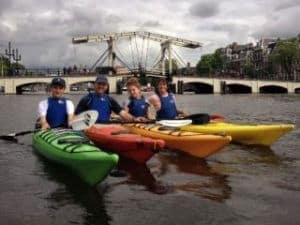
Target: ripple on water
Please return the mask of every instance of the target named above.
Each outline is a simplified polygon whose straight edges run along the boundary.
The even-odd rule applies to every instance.
[[[18,138],[19,144],[0,141],[0,220],[2,224],[114,224],[221,224],[225,225],[266,224],[279,225],[283,224],[296,225],[300,224],[299,207],[300,197],[299,193],[300,149],[299,135],[300,101],[297,95],[183,95],[177,97],[179,107],[190,113],[206,112],[224,115],[230,121],[249,123],[296,123],[297,129],[282,138],[269,149],[236,145],[228,145],[221,151],[205,160],[197,159],[177,152],[165,151],[156,155],[144,166],[138,166],[130,163],[122,168],[128,172],[128,176],[118,178],[109,176],[105,182],[93,189],[86,186],[69,171],[44,161],[31,152],[31,135]],[[6,107],[1,107],[0,127],[1,135],[22,130],[30,130],[35,119],[35,110],[38,102],[47,96],[43,95],[35,96],[0,96],[0,102]],[[70,95],[76,104],[82,95]],[[126,99],[126,95],[114,96],[121,102]]]

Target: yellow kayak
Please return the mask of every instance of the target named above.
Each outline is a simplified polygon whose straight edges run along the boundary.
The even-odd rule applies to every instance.
[[[125,125],[131,132],[155,139],[160,139],[164,140],[167,148],[172,149],[179,150],[191,155],[201,158],[204,158],[209,156],[220,150],[232,140],[230,136],[219,135],[199,134],[200,133],[181,131],[180,129],[176,129],[168,128],[160,125],[150,124],[152,125],[142,124],[127,124]]]
[[[290,124],[268,125],[246,125],[236,124],[221,122],[210,122],[212,123],[201,125],[187,125],[180,128],[182,131],[186,131],[202,133],[208,134],[227,135],[231,136],[233,142],[242,144],[251,145],[257,145],[270,146],[282,136],[290,131],[294,129],[294,125]]]

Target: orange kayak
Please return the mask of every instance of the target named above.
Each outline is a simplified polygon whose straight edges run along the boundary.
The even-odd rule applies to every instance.
[[[201,158],[207,157],[219,151],[220,150],[231,141],[231,137],[229,136],[202,134],[191,132],[182,131],[177,129],[173,129],[153,124],[149,125],[143,124],[127,124],[126,127],[133,132],[144,136],[156,139],[160,139],[164,140],[167,148],[172,149],[179,150],[191,155]]]
[[[101,148],[112,151],[119,154],[119,155],[136,161],[140,163],[144,163],[148,160],[157,152],[164,147],[165,143],[163,140],[156,140],[132,133],[127,129],[119,125],[106,125],[108,126],[101,127],[93,126],[87,130],[86,129],[86,134],[90,140],[92,140],[97,146],[101,146]]]

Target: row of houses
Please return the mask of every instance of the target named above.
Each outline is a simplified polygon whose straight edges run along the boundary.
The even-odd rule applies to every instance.
[[[255,78],[266,79],[289,80],[300,80],[300,64],[297,64],[299,68],[295,67],[292,72],[292,75],[287,74],[279,63],[273,63],[270,58],[270,56],[276,47],[278,39],[265,38],[260,40],[255,44],[251,43],[243,44],[239,44],[235,42],[225,47],[220,49],[222,57],[225,60],[223,73],[228,74],[234,76]]]

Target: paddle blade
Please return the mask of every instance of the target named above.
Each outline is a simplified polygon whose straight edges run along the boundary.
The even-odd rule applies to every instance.
[[[75,118],[70,124],[73,130],[84,130],[88,128],[94,124],[95,124],[96,121],[98,117],[98,112],[95,110],[89,110],[84,112],[83,112],[76,116],[76,120]]]
[[[159,120],[161,121],[157,121],[156,123],[164,126],[171,127],[179,127],[191,124],[192,122],[192,120]]]
[[[1,137],[0,135],[0,139],[3,140],[15,142],[19,141],[15,138],[15,136],[6,135],[2,135]]]
[[[225,119],[225,117],[221,115],[217,114],[213,114],[211,115],[210,116],[210,120],[213,121],[217,122],[220,121],[224,121]]]
[[[32,133],[36,131],[37,130],[26,130],[28,131],[23,131],[16,133],[11,133],[6,135],[2,135],[1,134],[0,139],[8,141],[18,142],[17,141],[16,137],[19,136],[20,136]]]
[[[193,114],[186,117],[191,120],[192,120],[192,124],[206,124],[210,122],[210,118],[209,114]]]

